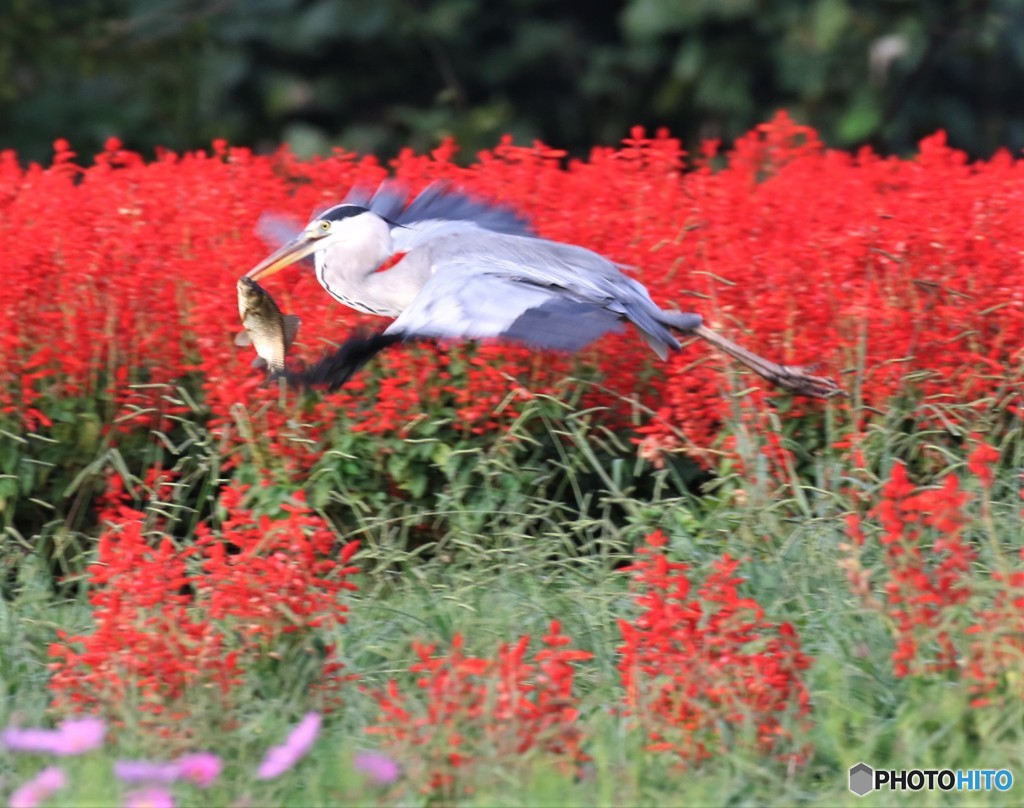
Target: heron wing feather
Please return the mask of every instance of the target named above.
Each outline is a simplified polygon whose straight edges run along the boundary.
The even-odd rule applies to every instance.
[[[635,324],[647,337],[659,355],[680,345],[666,326],[661,312],[643,285],[622,273],[614,264],[591,250],[548,240],[489,233],[460,233],[433,241],[426,247],[435,278],[456,272],[467,277],[481,275],[500,278],[519,287],[536,287],[549,290],[550,297],[598,307]]]
[[[374,190],[364,186],[356,186],[346,197],[345,202],[363,206],[398,226],[391,230],[396,252],[408,252],[440,236],[454,233],[479,231],[530,236],[533,232],[527,220],[508,207],[473,198],[443,182],[432,183],[410,202],[405,187],[398,181],[385,181]]]
[[[553,288],[521,283],[510,278],[480,272],[472,266],[462,265],[434,275],[424,285],[415,299],[384,333],[400,334],[408,338],[421,337],[475,339],[500,337],[534,347],[572,352],[578,351],[604,334],[622,329],[621,316],[600,305],[564,296]]]
[[[269,250],[274,251],[291,241],[303,231],[304,221],[288,214],[267,211],[261,214],[255,227],[256,234]],[[311,256],[300,260],[301,265],[312,267],[315,261]]]

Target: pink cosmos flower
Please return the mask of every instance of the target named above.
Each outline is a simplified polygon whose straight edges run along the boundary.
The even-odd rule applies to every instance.
[[[396,761],[383,753],[370,751],[357,753],[353,760],[354,768],[365,775],[372,782],[379,785],[388,785],[395,782],[399,778],[400,768]]]
[[[0,737],[4,746],[14,751],[37,752],[47,752],[60,756],[69,756],[81,754],[100,747],[103,743],[106,730],[106,723],[100,718],[67,719],[54,730],[36,729],[7,728]]]
[[[219,776],[222,768],[222,762],[218,756],[209,752],[197,752],[180,757],[176,762],[181,778],[192,782],[202,788],[209,788]]]
[[[36,729],[32,728],[24,729],[13,727],[6,728],[0,737],[5,747],[13,751],[34,752],[52,752],[58,733],[54,730]]]
[[[147,788],[126,794],[123,803],[124,808],[174,808],[175,804],[171,793],[167,789],[157,786]]]
[[[257,778],[263,780],[276,778],[294,766],[296,762],[304,756],[312,746],[319,732],[321,724],[321,716],[315,712],[309,712],[290,734],[284,744],[273,747],[269,749],[258,770]]]
[[[40,771],[35,777],[18,788],[10,795],[8,805],[12,808],[35,808],[48,799],[52,794],[66,786],[67,780],[63,771],[56,767],[51,766]]]
[[[219,776],[222,764],[219,757],[209,752],[201,752],[185,755],[170,763],[149,761],[115,761],[114,766],[114,775],[123,782],[157,784],[168,784],[181,780],[188,780],[203,788],[208,788]]]
[[[124,782],[135,783],[164,784],[172,783],[178,779],[180,775],[178,763],[170,763],[127,760],[114,761],[113,770],[115,777]]]

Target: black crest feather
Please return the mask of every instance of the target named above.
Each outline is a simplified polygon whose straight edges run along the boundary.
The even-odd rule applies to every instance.
[[[324,211],[316,217],[321,220],[337,221],[364,213],[366,213],[368,209],[359,205],[348,203],[344,203],[334,206]]]

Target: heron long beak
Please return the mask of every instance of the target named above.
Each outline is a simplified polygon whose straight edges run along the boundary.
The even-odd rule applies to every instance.
[[[319,240],[303,233],[274,252],[247,272],[246,277],[256,280],[272,275],[306,257],[312,254],[321,247]]]

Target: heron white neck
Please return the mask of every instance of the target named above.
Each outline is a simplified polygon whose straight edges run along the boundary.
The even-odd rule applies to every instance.
[[[349,231],[345,239],[316,253],[315,258],[317,278],[326,291],[338,301],[352,308],[369,313],[395,317],[401,313],[418,291],[419,285],[406,278],[399,265],[384,272],[377,272],[378,268],[392,257],[394,249],[389,225],[381,219],[368,217],[357,230]]]

